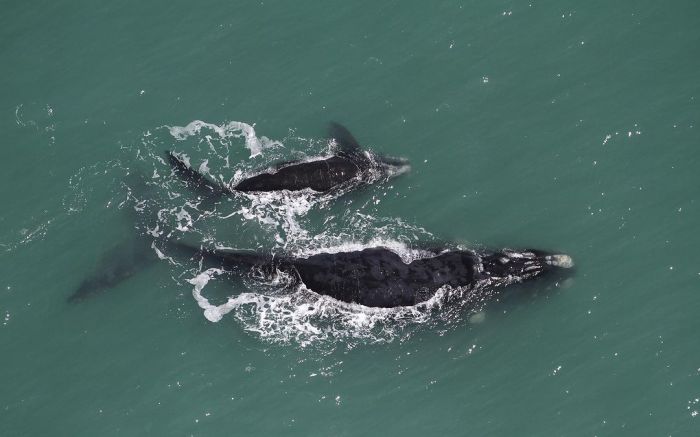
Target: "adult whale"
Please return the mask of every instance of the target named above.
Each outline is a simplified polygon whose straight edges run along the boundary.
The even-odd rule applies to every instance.
[[[234,186],[230,186],[211,179],[191,167],[187,159],[180,155],[167,151],[169,162],[175,173],[187,182],[191,187],[207,194],[220,195],[231,191],[254,192],[265,192],[285,190],[294,191],[309,189],[318,192],[329,192],[344,186],[352,187],[370,183],[404,173],[410,169],[408,161],[402,158],[394,158],[371,154],[363,149],[349,131],[340,124],[332,122],[330,126],[330,134],[340,149],[329,157],[321,157],[303,161],[294,161],[281,163],[271,169],[244,179]]]
[[[470,292],[477,293],[483,290],[483,286],[500,286],[524,281],[552,271],[567,269],[574,265],[569,255],[552,254],[537,250],[516,251],[508,250],[481,253],[467,250],[447,250],[425,258],[404,262],[398,254],[384,247],[377,247],[356,251],[333,253],[321,253],[305,257],[277,256],[259,253],[200,248],[178,243],[178,245],[228,271],[251,272],[257,277],[271,278],[279,272],[290,274],[294,279],[295,286],[301,284],[318,294],[327,295],[344,302],[355,303],[370,307],[394,307],[415,305],[430,299],[442,287],[467,287]]]

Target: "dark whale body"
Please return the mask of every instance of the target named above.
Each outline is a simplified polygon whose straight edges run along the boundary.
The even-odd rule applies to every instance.
[[[518,252],[507,250],[485,253],[462,250],[447,251],[407,263],[396,253],[384,247],[369,248],[359,251],[332,253],[322,253],[303,258],[266,255],[255,253],[202,249],[181,245],[228,270],[243,270],[261,272],[266,276],[272,276],[279,271],[292,275],[296,282],[317,293],[330,296],[341,301],[372,307],[385,307],[412,306],[428,300],[442,287],[474,287],[481,284],[505,285],[530,279],[548,272],[572,266],[571,258],[566,255],[556,255],[534,250]]]
[[[172,152],[167,152],[170,164],[176,174],[184,180],[193,188],[204,193],[219,196],[228,191],[255,192],[265,192],[286,190],[293,191],[308,189],[318,192],[327,192],[354,183],[358,184],[370,183],[378,177],[388,178],[394,174],[405,172],[409,167],[407,161],[403,159],[368,155],[346,128],[336,123],[330,123],[330,135],[338,144],[341,150],[329,157],[305,162],[296,161],[279,164],[275,169],[246,178],[232,188],[211,180],[191,167],[182,157]]]
[[[244,180],[235,186],[233,190],[248,192],[260,192],[286,190],[297,191],[309,188],[318,192],[326,192],[353,179],[360,178],[366,165],[357,158],[341,155],[337,155],[329,158],[308,162],[291,164],[281,168],[273,173],[262,173]]]

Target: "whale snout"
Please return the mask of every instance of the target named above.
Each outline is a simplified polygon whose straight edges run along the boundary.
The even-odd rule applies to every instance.
[[[551,266],[568,269],[574,267],[574,263],[572,258],[568,255],[562,254],[554,254],[552,255],[548,255],[544,257],[544,262]]]
[[[384,172],[390,177],[400,175],[408,172],[411,170],[411,166],[409,160],[404,158],[398,157],[379,156],[378,161]]]

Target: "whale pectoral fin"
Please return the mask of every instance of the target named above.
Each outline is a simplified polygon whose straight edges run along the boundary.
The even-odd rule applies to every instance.
[[[342,151],[343,152],[349,155],[356,155],[362,153],[362,149],[357,141],[349,131],[348,129],[336,122],[329,122],[329,134],[339,145]]]
[[[272,257],[261,254],[254,251],[223,248],[213,248],[194,245],[187,242],[179,241],[174,241],[170,244],[182,254],[189,256],[198,256],[207,259],[208,261],[228,267],[245,267],[258,266],[268,264],[272,264]]]
[[[178,176],[193,187],[201,190],[206,194],[220,195],[226,191],[228,191],[226,188],[216,181],[211,180],[203,174],[193,168],[179,155],[171,151],[166,151],[169,163],[177,176]]]

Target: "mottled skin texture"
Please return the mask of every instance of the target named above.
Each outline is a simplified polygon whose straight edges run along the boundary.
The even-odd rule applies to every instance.
[[[431,258],[416,260],[407,264],[396,253],[384,248],[372,248],[361,251],[314,255],[306,259],[300,258],[290,261],[287,269],[296,274],[307,288],[320,294],[324,294],[346,302],[352,302],[372,307],[391,307],[415,305],[432,297],[440,287],[447,285],[454,287],[471,284],[474,280],[477,257],[468,252],[450,252]]]
[[[458,250],[444,252],[434,256],[405,263],[398,254],[386,248],[380,247],[348,252],[315,254],[307,258],[276,257],[261,254],[190,248],[193,251],[228,270],[254,270],[270,276],[279,270],[290,274],[312,291],[344,301],[372,307],[386,307],[409,306],[428,300],[443,286],[459,287],[472,286],[490,281],[498,285],[524,281],[556,268],[546,262],[547,254],[540,251],[513,252],[509,251],[479,254],[475,252]]]
[[[244,180],[237,184],[233,189],[238,191],[253,192],[287,190],[294,191],[309,189],[319,192],[326,192],[347,182],[352,179],[361,177],[363,173],[362,166],[358,159],[339,155],[325,159],[308,162],[290,164],[272,173],[262,173]],[[368,162],[364,167],[369,166]]]

